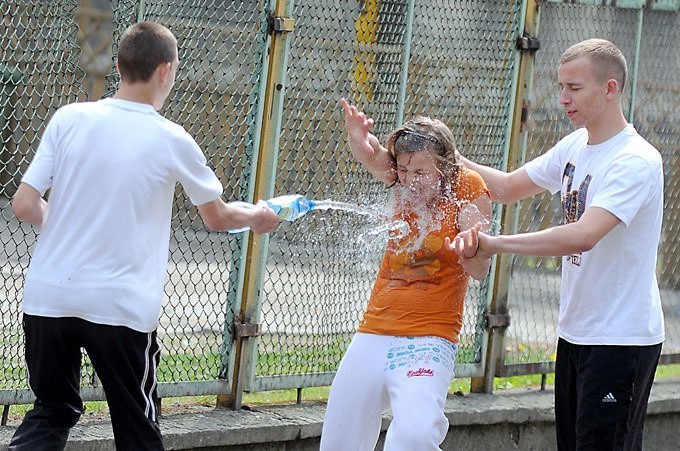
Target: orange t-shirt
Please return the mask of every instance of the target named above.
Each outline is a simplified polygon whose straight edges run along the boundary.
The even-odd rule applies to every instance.
[[[367,308],[358,328],[358,332],[399,336],[438,336],[456,343],[463,323],[463,309],[469,277],[460,264],[457,254],[444,248],[445,237],[453,238],[459,233],[457,218],[459,211],[468,203],[489,192],[481,176],[473,171],[461,167],[458,176],[459,180],[453,198],[440,201],[435,209],[422,214],[412,211],[396,211],[395,218],[404,220],[410,225],[410,233],[402,238],[389,240]]]

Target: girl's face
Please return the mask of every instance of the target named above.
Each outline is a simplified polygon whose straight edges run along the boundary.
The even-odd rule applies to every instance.
[[[398,154],[396,158],[397,162],[397,172],[400,184],[412,195],[414,200],[421,201],[428,204],[439,197],[441,193],[441,181],[442,175],[436,164],[436,157],[428,150],[418,151]]]

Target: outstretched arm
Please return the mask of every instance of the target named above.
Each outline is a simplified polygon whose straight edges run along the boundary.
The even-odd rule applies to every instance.
[[[544,189],[534,183],[530,178],[523,167],[509,173],[476,163],[464,157],[458,153],[461,163],[466,167],[480,174],[484,180],[491,194],[492,200],[497,203],[506,204],[529,197],[544,191]]]
[[[477,226],[461,233],[456,237],[453,244],[457,253],[462,256],[470,256],[475,255],[482,258],[488,258],[497,253],[512,253],[521,255],[544,256],[561,256],[590,251],[598,242],[618,225],[620,221],[617,217],[606,210],[598,207],[589,207],[577,222],[562,225],[535,232],[512,235],[504,235],[493,237],[481,232]]]
[[[397,178],[396,167],[396,163],[389,153],[386,148],[381,145],[377,137],[369,132],[374,123],[373,119],[369,118],[362,112],[348,102],[344,98],[339,101],[344,108],[345,118],[345,126],[347,133],[350,150],[354,158],[360,163],[375,177],[388,185],[392,185]]]
[[[254,208],[244,208],[227,203],[218,198],[214,200],[198,206],[198,210],[207,227],[212,230],[223,231],[237,229],[244,227],[249,227],[255,234],[261,234],[270,232],[277,228],[280,219],[274,211],[269,207],[265,201],[259,201]]]

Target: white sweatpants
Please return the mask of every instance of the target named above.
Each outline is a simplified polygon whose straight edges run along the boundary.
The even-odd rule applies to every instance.
[[[392,421],[387,431],[384,451],[439,451],[448,429],[448,421],[444,413],[444,406],[453,374],[453,368],[458,345],[438,337],[400,337],[358,333],[354,337],[341,363],[331,387],[321,438],[321,451],[374,451],[379,436],[382,415],[389,407],[392,412]]]

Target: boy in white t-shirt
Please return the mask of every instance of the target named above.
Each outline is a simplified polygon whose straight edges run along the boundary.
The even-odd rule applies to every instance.
[[[163,443],[158,424],[156,375],[159,353],[156,335],[163,294],[168,254],[173,199],[176,184],[180,183],[210,230],[228,230],[248,226],[256,233],[265,233],[277,228],[279,217],[261,200],[254,209],[243,209],[225,202],[220,198],[223,188],[194,139],[180,126],[157,114],[172,89],[178,64],[177,41],[167,27],[143,21],[130,27],[121,38],[116,66],[121,78],[120,87],[112,99],[66,105],[57,111],[46,128],[36,155],[23,177],[12,203],[17,218],[42,227],[27,273],[22,304],[29,383],[37,399],[10,441],[9,450],[57,450],[65,448],[70,429],[84,411],[79,392],[81,348],[85,348],[106,392],[117,450],[163,450]],[[43,198],[50,189],[49,202]]]
[[[493,237],[480,232],[478,226],[458,235],[450,247],[463,258],[488,258],[497,252],[539,256],[563,256],[558,346],[555,379],[555,405],[558,449],[614,449],[641,450],[643,425],[649,396],[664,337],[664,328],[659,291],[655,273],[663,210],[663,169],[660,153],[639,135],[623,116],[621,97],[627,73],[625,58],[617,47],[604,39],[590,39],[570,47],[561,57],[558,73],[560,100],[571,123],[579,128],[558,142],[552,149],[513,172],[506,173],[462,159],[464,164],[482,175],[495,202],[510,203],[547,190],[562,194],[563,224],[537,232]]]

